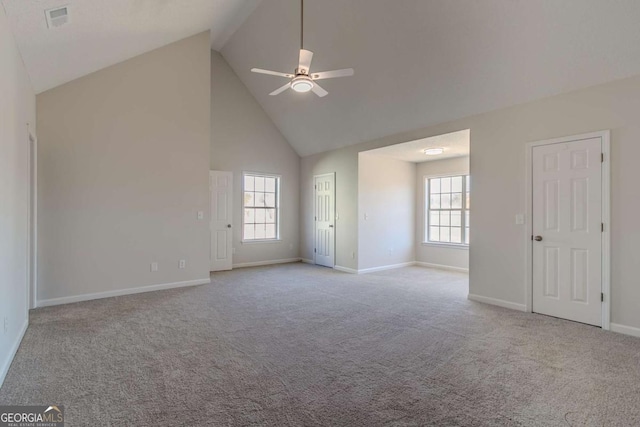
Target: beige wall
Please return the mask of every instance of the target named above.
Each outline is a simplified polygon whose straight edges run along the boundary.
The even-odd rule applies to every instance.
[[[35,135],[35,96],[5,15],[4,9],[0,6],[0,255],[0,385],[1,385],[28,322],[27,300],[28,296],[27,266],[29,181],[28,176],[29,158],[28,125]],[[4,327],[5,318],[7,329],[5,334]]]
[[[416,217],[417,221],[416,226],[416,261],[424,263],[461,269],[468,269],[469,261],[469,252],[467,247],[456,248],[455,247],[424,243],[425,239],[425,177],[466,174],[469,174],[469,156],[425,162],[417,164],[416,179],[416,192],[417,208]]]
[[[205,32],[94,73],[38,95],[37,102],[39,141],[39,298],[41,304],[65,302],[144,286],[208,280],[209,274],[208,178],[210,141],[210,62],[209,33]],[[151,273],[149,265],[158,261],[159,270]],[[186,269],[178,269],[179,259],[186,259]],[[205,219],[197,220],[197,211],[204,211]]]
[[[416,188],[416,164],[375,154],[359,153],[358,182],[358,267],[359,271],[406,263],[415,262]]]
[[[210,166],[212,170],[222,170],[234,172],[234,221],[233,244],[235,251],[233,258],[234,265],[238,265],[299,258],[299,232],[300,158],[291,147],[220,54],[213,51],[211,57],[212,74],[211,79],[212,90],[211,109],[212,130],[211,141]],[[280,242],[241,243],[242,215],[241,179],[243,172],[257,172],[281,175],[280,214]]]
[[[640,156],[640,122],[637,117],[640,106],[640,76],[637,76],[509,108],[392,136],[342,149],[302,158],[302,200],[302,255],[307,258],[312,251],[311,180],[312,174],[337,171],[337,208],[341,215],[338,233],[338,261],[355,265],[355,260],[345,259],[345,251],[357,245],[357,153],[361,151],[465,129],[471,129],[471,152],[470,171],[473,178],[473,232],[470,253],[470,292],[477,295],[499,299],[517,304],[525,304],[525,246],[528,242],[527,226],[515,225],[515,214],[525,212],[525,146],[526,142],[607,129],[612,130],[612,284],[611,289],[612,323],[640,329],[640,311],[637,303],[640,299],[640,288],[637,284],[637,241],[640,237],[637,221],[639,203],[637,161]]]

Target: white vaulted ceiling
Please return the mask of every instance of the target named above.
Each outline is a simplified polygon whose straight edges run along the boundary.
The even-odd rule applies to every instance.
[[[278,96],[267,95],[287,81],[280,78],[250,73],[252,66],[292,73],[297,63],[299,44],[299,0],[267,0],[260,4],[222,48],[223,55],[297,152],[304,156],[509,106],[629,76],[640,74],[640,0],[322,0],[305,2],[305,48],[314,52],[312,71],[353,67],[356,76],[322,81],[322,85],[330,94],[324,98],[287,91]]]
[[[2,0],[35,91],[38,93],[111,65],[198,33],[211,29],[212,48],[219,49],[236,29],[253,10],[260,0]],[[48,29],[44,10],[65,5],[69,7],[70,23],[60,28]]]

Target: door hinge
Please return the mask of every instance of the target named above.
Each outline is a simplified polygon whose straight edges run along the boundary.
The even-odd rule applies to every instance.
[[[314,253],[316,253],[317,252],[315,247],[314,249]]]
[[[314,185],[314,189],[318,190],[317,189],[317,185]]]
[[[534,240],[534,236],[532,234],[531,236],[531,240],[533,241]]]
[[[604,153],[601,153],[601,162],[604,163]]]
[[[314,220],[317,221],[317,217],[318,216],[314,217]]]
[[[601,232],[604,232],[604,223],[601,223]]]
[[[601,302],[605,301],[604,300],[604,295],[605,294],[601,293]]]

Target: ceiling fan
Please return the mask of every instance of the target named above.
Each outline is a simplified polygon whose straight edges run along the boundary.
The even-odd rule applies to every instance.
[[[270,93],[272,96],[277,95],[290,88],[297,92],[306,92],[313,91],[318,97],[324,97],[329,93],[315,82],[318,80],[340,77],[353,76],[355,71],[352,68],[311,73],[310,70],[313,52],[304,49],[303,42],[304,20],[304,0],[301,0],[301,34],[300,38],[301,46],[299,57],[299,64],[293,74],[267,70],[256,68],[251,69],[252,72],[277,76],[291,79],[290,82]]]

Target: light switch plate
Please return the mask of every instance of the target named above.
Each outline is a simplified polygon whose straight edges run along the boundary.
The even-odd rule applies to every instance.
[[[202,220],[204,217],[204,212],[202,211],[198,211],[197,214],[197,218],[198,220]]]
[[[525,215],[523,214],[516,214],[515,221],[516,225],[521,225],[525,224]]]

